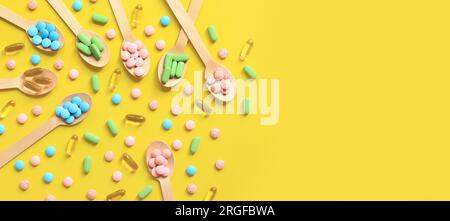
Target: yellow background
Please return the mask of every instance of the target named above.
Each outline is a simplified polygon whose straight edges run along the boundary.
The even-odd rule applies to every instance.
[[[7,147],[51,117],[54,108],[63,97],[72,92],[87,91],[94,97],[94,108],[83,124],[68,128],[59,128],[17,158],[27,161],[36,153],[42,157],[42,164],[36,168],[29,167],[19,173],[15,172],[12,163],[0,170],[0,200],[41,200],[48,194],[55,194],[59,200],[84,200],[86,189],[97,188],[99,201],[109,193],[120,188],[127,189],[126,200],[135,200],[137,192],[146,184],[151,184],[155,191],[145,200],[161,200],[159,185],[146,171],[143,157],[147,146],[153,140],[162,139],[169,143],[176,138],[182,139],[185,148],[176,153],[176,170],[172,180],[175,198],[179,200],[201,200],[209,187],[214,185],[218,187],[217,200],[450,200],[449,157],[450,107],[447,103],[450,66],[449,1],[370,1],[344,0],[340,1],[206,0],[196,25],[213,55],[222,47],[229,48],[230,56],[224,63],[232,70],[236,78],[246,78],[241,70],[244,64],[251,64],[258,72],[260,79],[280,79],[280,122],[272,127],[259,125],[260,114],[247,117],[223,115],[204,118],[196,115],[171,117],[169,108],[174,92],[163,92],[158,85],[155,73],[156,63],[162,54],[154,49],[155,40],[165,39],[169,48],[175,41],[179,28],[163,0],[141,0],[145,12],[140,27],[133,32],[151,49],[152,63],[151,74],[138,84],[123,75],[118,90],[124,98],[123,103],[114,108],[110,101],[111,93],[105,88],[112,69],[121,66],[118,55],[121,36],[108,43],[112,53],[111,63],[101,71],[102,90],[94,96],[89,85],[89,78],[93,72],[87,68],[77,56],[73,45],[74,39],[69,30],[45,1],[40,0],[38,11],[28,12],[25,1],[0,0],[3,4],[29,19],[44,19],[54,22],[65,33],[66,47],[55,56],[43,56],[42,67],[50,67],[58,57],[66,62],[64,70],[58,72],[59,86],[49,95],[40,99],[29,98],[16,91],[1,91],[0,104],[6,103],[11,97],[17,102],[17,106],[8,118],[0,122],[7,126],[7,132],[0,137],[1,150]],[[117,28],[107,1],[100,0],[94,5],[86,1],[83,10],[75,15],[85,28],[104,34],[108,28]],[[140,128],[120,126],[122,131],[115,139],[110,136],[104,124],[110,117],[119,123],[125,114],[130,112],[145,115],[148,122]],[[95,147],[81,140],[72,158],[68,159],[62,154],[68,138],[75,133],[81,136],[84,131],[90,131],[102,136],[101,143]],[[37,51],[27,42],[25,51],[13,57],[19,63],[15,71],[8,71],[4,67],[0,77],[13,77],[31,66],[29,56]],[[27,41],[24,33],[5,22],[0,22],[0,46],[19,41]],[[127,173],[117,157],[126,151],[139,160],[140,169],[134,174]],[[242,63],[236,59],[243,44],[250,36],[255,40],[255,47],[247,61]],[[189,155],[187,146],[194,134],[202,137],[201,150],[194,156]],[[95,11],[108,15],[111,20],[106,26],[93,25],[89,18]],[[205,29],[210,23],[217,26],[220,39],[215,45],[210,45]],[[86,154],[94,156],[93,172],[87,176],[82,174],[81,163]],[[187,78],[192,82],[194,70],[203,69],[199,59],[194,57],[190,62]],[[160,124],[166,116],[174,119],[174,128],[169,132],[162,131]],[[58,154],[50,160],[43,155],[46,145],[58,146]],[[21,111],[30,115],[29,122],[21,127],[15,122],[15,118]],[[37,118],[30,116],[31,107],[36,104],[44,105],[44,114]],[[55,172],[55,180],[50,186],[43,183],[41,177],[45,171]],[[170,14],[173,21],[168,28],[161,28],[158,22],[160,16]],[[155,36],[147,38],[143,35],[143,27],[149,23],[157,28]],[[122,144],[126,135],[134,135],[138,142],[133,148],[127,148]],[[197,128],[192,132],[186,132],[182,126],[188,118],[197,121]],[[140,87],[144,95],[136,102],[128,96],[133,87]],[[110,176],[117,169],[124,171],[124,180],[116,184],[112,182]],[[208,135],[211,127],[220,127],[223,137],[213,141]],[[73,176],[76,184],[68,190],[60,183],[64,176]],[[190,179],[183,170],[190,164],[198,166],[198,174]],[[112,149],[117,155],[113,164],[103,161],[103,153]],[[26,193],[18,189],[18,182],[25,178],[31,180],[31,187]],[[192,196],[185,193],[185,186],[191,182],[198,184],[198,193]],[[80,78],[73,82],[68,79],[67,72],[76,67],[81,73]],[[147,104],[152,99],[158,99],[161,107],[155,112],[148,111]],[[214,161],[223,158],[227,163],[225,170],[219,172],[214,169]],[[125,8],[129,16],[137,0],[126,0]],[[1,56],[0,63],[5,63],[9,57]],[[187,52],[194,54],[190,45]]]

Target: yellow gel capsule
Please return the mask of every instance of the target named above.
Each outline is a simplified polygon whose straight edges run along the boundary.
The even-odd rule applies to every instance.
[[[125,118],[127,122],[127,123],[131,123],[140,125],[146,121],[144,120],[146,120],[144,116],[131,114],[127,114],[125,117]]]
[[[107,194],[106,200],[109,201],[117,201],[121,199],[126,193],[127,192],[123,189],[121,189],[116,191],[112,193],[111,192],[108,196]]]
[[[117,68],[116,68],[113,73],[112,73],[109,81],[109,85],[108,87],[110,91],[114,91],[117,86],[118,81],[121,74],[121,70]]]
[[[69,140],[66,147],[66,154],[69,158],[71,156],[75,148],[77,143],[78,143],[78,137],[77,135],[73,135]]]
[[[217,190],[217,188],[215,187],[211,187],[210,189],[205,196],[204,201],[212,201],[214,198],[216,194]]]
[[[132,13],[132,17],[131,24],[132,28],[137,28],[143,8],[141,4],[137,4],[135,8]]]
[[[241,52],[240,57],[239,57],[241,61],[244,61],[248,56],[254,44],[253,40],[251,39],[249,39],[244,46]]]
[[[11,100],[0,110],[0,119],[4,119],[10,112],[15,106],[15,101]]]
[[[138,165],[135,161],[129,154],[125,153],[124,153],[122,157],[122,163],[127,167],[130,172],[134,172],[138,169]]]

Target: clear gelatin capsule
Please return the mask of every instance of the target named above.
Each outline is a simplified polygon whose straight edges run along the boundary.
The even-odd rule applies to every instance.
[[[146,118],[144,116],[131,114],[127,114],[125,117],[125,119],[127,123],[131,123],[140,125],[146,121]]]
[[[66,149],[66,154],[69,158],[71,156],[78,142],[78,136],[74,134],[75,135],[72,135],[67,144]]]
[[[43,69],[41,68],[32,68],[34,69],[30,69],[24,72],[24,76],[28,77],[32,77],[37,75],[41,75],[39,74],[43,73]]]
[[[210,189],[205,196],[204,201],[212,201],[214,198],[216,194],[217,190],[217,188],[215,187],[211,187]]]
[[[197,99],[194,102],[195,106],[199,109],[204,113],[207,115],[211,115],[213,113],[213,109],[202,101],[203,100]]]
[[[108,87],[110,91],[114,91],[117,86],[118,81],[121,74],[121,70],[117,68],[116,68],[113,73],[112,73],[109,81],[109,85]]]
[[[122,163],[127,167],[130,172],[135,172],[138,168],[138,164],[136,162],[129,154],[125,153],[124,153],[122,157]]]
[[[38,84],[32,81],[26,80],[23,81],[23,86],[29,90],[30,90],[35,93],[37,93],[41,91],[42,89],[42,87]]]
[[[127,192],[123,189],[121,189],[116,191],[112,193],[111,192],[108,196],[107,194],[106,200],[109,201],[117,201],[121,199],[126,193]]]
[[[5,104],[3,108],[0,111],[0,119],[3,119],[7,117],[7,116],[10,112],[15,106],[15,101],[11,100],[6,104]]]
[[[131,20],[131,24],[132,28],[137,28],[139,22],[143,9],[142,5],[141,4],[137,4],[133,11]]]
[[[254,41],[251,39],[250,39],[245,43],[244,47],[243,47],[239,58],[240,58],[241,61],[244,61],[248,56],[249,55],[252,48],[254,44]]]
[[[7,45],[4,49],[4,54],[7,55],[12,55],[16,54],[25,47],[25,44],[23,43],[12,43],[14,44]]]

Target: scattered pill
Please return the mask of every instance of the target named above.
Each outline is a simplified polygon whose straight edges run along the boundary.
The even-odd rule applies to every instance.
[[[214,139],[218,139],[220,137],[221,133],[220,129],[216,128],[213,128],[210,132],[210,136]]]
[[[125,145],[128,147],[132,147],[135,143],[135,138],[132,136],[127,136],[125,139]]]
[[[111,135],[115,136],[119,133],[119,129],[118,128],[114,121],[110,119],[111,120],[107,120],[106,124],[111,134]]]
[[[91,56],[92,54],[91,50],[90,50],[89,46],[86,45],[82,43],[77,43],[77,49],[85,55],[87,56]]]
[[[186,173],[191,177],[195,175],[197,171],[197,168],[195,166],[191,165],[189,165],[186,170]]]
[[[182,148],[182,141],[181,141],[177,139],[178,140],[174,140],[172,143],[172,147],[176,150],[178,151],[179,150]]]
[[[94,92],[97,93],[100,89],[101,88],[100,84],[100,80],[98,75],[97,74],[93,74],[95,75],[92,75],[91,80],[91,85]]]
[[[5,126],[2,124],[0,124],[0,135],[4,134],[6,129],[5,130]]]
[[[163,50],[164,50],[165,46],[166,46],[166,42],[163,40],[158,40],[155,45],[156,49],[160,51]]]
[[[8,56],[10,55],[14,55],[18,53],[23,49],[25,48],[25,44],[21,42],[17,43],[10,44],[4,47],[4,54]]]
[[[64,61],[60,59],[56,60],[54,63],[54,67],[56,70],[60,70],[63,69],[64,65]]]
[[[244,115],[249,115],[251,110],[250,107],[251,109],[251,104],[250,99],[246,97],[243,101],[243,109]]]
[[[178,105],[173,105],[171,108],[171,112],[174,116],[178,116],[182,111],[181,107]]]
[[[149,106],[150,110],[155,111],[158,107],[158,101],[156,100],[152,100],[149,104]]]
[[[192,120],[188,120],[185,124],[185,129],[189,131],[192,131],[195,127],[195,122]]]
[[[200,137],[197,136],[192,139],[190,148],[191,154],[195,154],[198,151],[200,143]]]
[[[122,99],[121,95],[116,93],[116,95],[115,93],[112,97],[112,103],[116,105],[120,104],[122,100]]]
[[[116,191],[107,195],[106,200],[109,201],[116,201],[121,199],[126,193],[127,192],[123,189],[120,189]]]
[[[91,3],[96,3],[97,0],[90,0]]]
[[[132,89],[131,93],[131,97],[135,99],[138,99],[142,94],[141,90],[139,88],[135,88],[133,89]]]
[[[99,61],[101,58],[101,52],[97,45],[95,44],[91,44],[89,47],[89,48],[92,53],[92,54],[97,61]]]
[[[121,172],[119,171],[115,171],[112,176],[112,178],[114,182],[118,182],[121,181],[123,176]]]
[[[83,161],[83,171],[85,174],[89,174],[92,168],[92,157],[90,156],[85,156],[85,157]]]
[[[144,116],[132,114],[127,114],[125,117],[126,123],[130,123],[138,125],[140,125],[146,121],[146,118]]]
[[[45,151],[46,155],[49,157],[53,157],[56,153],[56,148],[53,146],[48,146]]]
[[[45,201],[55,201],[56,199],[56,197],[55,196],[50,194],[51,195],[47,195],[45,199]]]
[[[99,137],[96,135],[90,132],[86,132],[85,134],[84,132],[84,139],[89,142],[95,145],[99,143],[100,141],[100,137]]]
[[[215,164],[216,169],[219,170],[223,170],[224,168],[225,162],[222,160],[217,160]]]
[[[110,151],[107,151],[104,156],[105,161],[109,162],[113,161],[114,157],[114,152]]]
[[[11,59],[6,62],[6,66],[8,70],[14,70],[16,67],[16,61],[12,59]]]
[[[113,29],[108,29],[106,33],[106,37],[110,40],[114,39],[116,35],[116,31]]]
[[[24,191],[28,190],[30,186],[30,182],[27,180],[22,180],[19,185],[20,189]]]
[[[219,58],[224,59],[226,59],[227,58],[229,53],[227,49],[226,48],[222,48],[219,52],[218,54]]]
[[[32,43],[35,45],[40,45],[42,42],[42,37],[38,35],[35,35],[32,39]]]
[[[54,175],[50,172],[46,172],[43,177],[44,182],[48,184],[52,182],[54,178]]]
[[[256,72],[251,66],[247,65],[244,67],[244,71],[248,76],[248,77],[252,79],[256,79],[257,75]]]
[[[38,166],[40,163],[40,157],[36,155],[34,156],[32,156],[30,160],[30,164],[34,167]]]
[[[34,105],[36,106],[33,106],[32,110],[32,114],[35,116],[38,116],[42,114],[42,106],[38,105]]]
[[[211,25],[209,26],[207,27],[209,28],[207,28],[209,36],[212,42],[215,43],[218,39],[217,31],[216,30],[215,26]]]
[[[134,159],[128,153],[124,153],[122,156],[121,160],[122,164],[123,164],[127,167],[130,172],[135,172],[139,168],[138,165]]]
[[[192,183],[190,184],[188,184],[186,190],[190,195],[191,193],[191,195],[196,193],[197,191],[197,185],[196,185]]]
[[[74,80],[78,78],[79,77],[79,73],[78,70],[74,69],[72,69],[69,73],[69,78],[72,80]]]
[[[72,7],[76,12],[77,10],[77,12],[81,10],[83,6],[83,2],[82,4],[81,0],[75,0],[72,5]]]
[[[144,31],[145,35],[148,37],[153,35],[155,31],[154,27],[150,25],[146,26],[146,27]]]
[[[97,193],[95,189],[89,189],[86,194],[86,198],[89,200],[95,200]],[[91,1],[92,3],[92,0]]]
[[[15,169],[20,172],[21,171],[25,168],[25,164],[24,161],[20,160],[18,160],[15,164]]]
[[[36,65],[40,63],[41,59],[41,57],[39,55],[35,54],[31,56],[31,63],[34,65]]]
[[[193,86],[189,84],[188,84],[184,86],[183,91],[186,96],[188,96],[192,95],[193,91]]]
[[[20,113],[17,118],[17,122],[20,124],[25,124],[27,122],[28,116],[26,114],[22,113]]]
[[[166,130],[170,130],[172,128],[173,124],[173,122],[169,119],[165,119],[163,122],[163,128]]]
[[[72,177],[68,177],[64,178],[62,183],[64,187],[69,188],[73,185],[74,182]]]
[[[66,149],[66,154],[69,158],[71,156],[78,142],[78,136],[75,134],[71,136],[67,144]]]
[[[151,185],[148,185],[144,187],[138,194],[138,198],[141,200],[145,199],[152,191],[153,189]]]
[[[38,4],[36,0],[29,0],[27,4],[27,6],[30,11],[34,11],[36,8],[37,10]]]
[[[92,17],[92,21],[97,24],[102,25],[104,25],[108,23],[108,18],[107,16],[96,13],[94,13]]]
[[[170,17],[168,16],[162,16],[160,20],[160,22],[163,27],[167,27],[170,23]]]

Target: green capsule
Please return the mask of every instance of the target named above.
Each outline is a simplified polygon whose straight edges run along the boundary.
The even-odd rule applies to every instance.
[[[85,133],[84,134],[84,139],[89,142],[96,145],[97,144],[100,142],[100,138],[96,135],[92,133],[88,132],[87,132]]]
[[[153,189],[151,185],[148,185],[144,187],[138,194],[138,198],[141,200],[145,199],[152,191]]]
[[[97,13],[94,13],[92,17],[92,21],[97,24],[102,25],[103,25],[107,24],[108,20],[108,17]]]
[[[212,42],[215,43],[218,39],[217,31],[216,30],[215,26],[211,25],[209,27],[208,25],[208,30],[209,36]]]
[[[164,68],[171,68],[173,60],[174,55],[169,53],[168,53],[165,58],[164,64]]]
[[[244,67],[244,71],[248,76],[249,77],[252,79],[256,79],[257,75],[256,71],[251,67],[251,66],[247,65]]]
[[[182,75],[184,70],[185,64],[184,62],[178,62],[176,69],[175,77],[178,78],[180,78]]]
[[[246,115],[250,114],[251,103],[249,98],[245,98],[243,102],[243,104],[244,114]]]
[[[78,43],[77,44],[77,49],[82,53],[87,56],[91,56],[92,54],[89,48],[89,47],[84,44],[80,42]]]
[[[99,61],[101,58],[101,53],[99,49],[95,44],[91,44],[89,47],[92,54],[97,61]]]
[[[92,166],[92,158],[91,156],[87,156],[84,158],[83,165],[83,169],[85,174],[89,174],[91,170]]]
[[[195,154],[198,150],[200,143],[200,137],[197,136],[192,139],[190,148],[191,154]]]
[[[91,44],[91,38],[86,34],[82,32],[80,32],[79,34],[78,32],[77,38],[80,42],[89,47]]]
[[[174,78],[176,74],[176,71],[178,62],[174,61],[172,63],[170,75],[171,78]]]
[[[119,130],[117,126],[114,122],[114,121],[110,119],[110,121],[109,119],[106,123],[109,130],[112,135],[115,136],[119,133]]]
[[[185,53],[186,54],[177,54],[173,56],[173,60],[180,62],[180,61],[183,62],[187,62],[185,61],[189,60],[189,55]]]
[[[104,44],[103,43],[98,37],[95,36],[91,38],[91,43],[97,46],[97,48],[101,51],[99,52],[103,52],[104,48]]]
[[[162,83],[165,84],[169,81],[171,74],[171,68],[169,67],[167,68],[165,68],[162,75],[161,80]]]
[[[91,85],[94,92],[97,93],[101,88],[99,77],[97,74],[93,74],[95,75],[92,75],[91,80]]]

